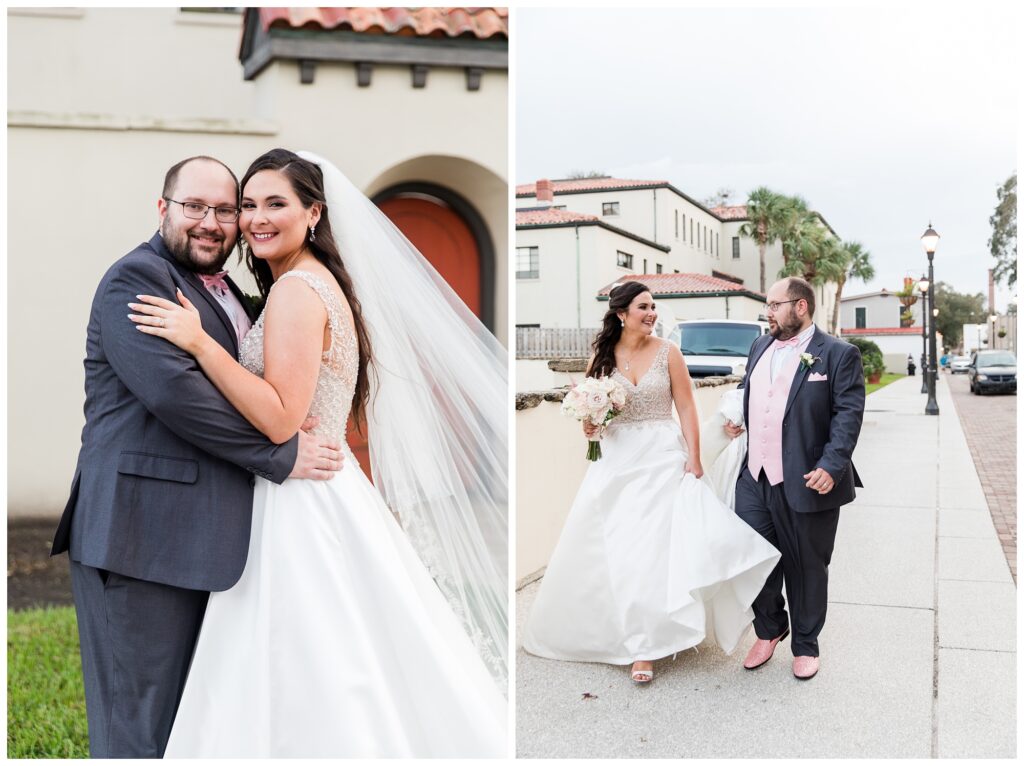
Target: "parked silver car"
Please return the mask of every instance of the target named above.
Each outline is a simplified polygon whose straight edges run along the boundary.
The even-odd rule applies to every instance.
[[[950,370],[952,374],[967,373],[972,358],[968,356],[954,356],[950,365]]]
[[[973,355],[968,372],[971,392],[978,395],[988,392],[1011,392],[1016,393],[1016,358],[1014,352],[1008,350],[988,349],[978,351]]]

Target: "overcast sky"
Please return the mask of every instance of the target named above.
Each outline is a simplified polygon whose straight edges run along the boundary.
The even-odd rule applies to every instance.
[[[967,10],[803,9],[517,9],[515,13],[516,76],[516,184],[566,176],[572,169],[597,170],[623,178],[663,179],[700,201],[721,187],[732,188],[736,205],[757,185],[806,198],[845,240],[859,240],[871,254],[878,275],[869,284],[849,283],[846,294],[901,287],[904,275],[919,276],[928,264],[919,240],[930,220],[942,238],[935,259],[936,278],[963,292],[987,292],[987,269],[994,265],[987,246],[997,187],[1016,170],[1016,102],[1020,88],[1015,20],[1009,11],[977,2],[959,4]],[[997,287],[997,309],[1004,311],[1011,293]]]

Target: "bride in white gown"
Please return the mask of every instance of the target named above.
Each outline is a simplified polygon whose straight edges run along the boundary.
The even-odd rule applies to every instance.
[[[250,548],[244,574],[232,589],[211,595],[165,757],[501,757],[506,755],[506,702],[500,690],[501,615],[491,621],[498,628],[489,637],[482,602],[488,599],[490,568],[454,572],[426,550],[429,572],[392,514],[393,508],[421,539],[441,540],[447,547],[470,546],[479,560],[501,541],[485,520],[462,518],[459,530],[435,526],[422,514],[441,501],[456,510],[459,491],[472,495],[481,507],[475,476],[439,495],[389,458],[373,465],[379,484],[399,488],[389,509],[345,444],[343,469],[329,482],[288,480],[279,486],[256,476]],[[347,183],[334,168],[279,149],[258,158],[242,181],[242,228],[267,306],[241,345],[241,366],[205,335],[190,305],[147,298],[147,313],[160,321],[146,330],[188,350],[227,399],[272,440],[289,439],[308,414],[318,420],[315,431],[337,436],[342,443],[350,410],[371,420],[371,442],[378,436],[387,444],[395,413],[381,414],[395,370],[416,384],[386,341],[374,285],[352,259],[383,257],[381,239],[375,252],[346,251],[346,239],[332,232],[327,210],[360,204],[347,185],[345,202],[324,194],[324,174],[333,185]],[[352,223],[369,231],[393,233],[369,218]],[[399,413],[412,440],[419,432],[407,413]],[[373,366],[382,367],[376,392],[369,381]],[[444,409],[456,408],[458,392],[449,390]],[[401,287],[397,265],[391,262],[392,287]],[[415,303],[420,294],[401,297]]]
[[[628,397],[623,411],[609,424],[602,442],[602,458],[588,468],[551,559],[525,627],[523,647],[531,654],[552,659],[631,664],[633,680],[641,684],[653,679],[653,661],[713,638],[727,652],[732,653],[752,623],[751,605],[780,556],[779,552],[721,502],[702,475],[696,407],[684,359],[678,347],[652,336],[656,314],[654,301],[646,285],[629,281],[613,288],[588,375],[611,375],[626,388]]]

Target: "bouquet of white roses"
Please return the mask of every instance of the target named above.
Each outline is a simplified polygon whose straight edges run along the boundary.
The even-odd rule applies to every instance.
[[[590,443],[588,448],[587,459],[593,462],[601,458],[600,439],[606,426],[622,409],[626,401],[626,392],[623,386],[606,375],[600,378],[587,377],[579,384],[573,386],[566,394],[562,403],[562,413],[579,421],[587,422],[599,428],[589,439]]]

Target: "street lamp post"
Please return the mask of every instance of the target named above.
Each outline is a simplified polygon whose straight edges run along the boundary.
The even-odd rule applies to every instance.
[[[928,322],[927,299],[929,282],[923,275],[918,283],[918,289],[920,290],[922,298],[922,309],[921,313],[922,319],[922,376],[921,393],[923,394],[928,392],[927,383],[928,378],[927,365],[927,332]]]
[[[933,320],[930,324],[929,339],[929,357],[928,398],[925,413],[929,415],[939,415],[939,409],[936,399],[936,371],[935,367],[937,359],[935,323]],[[934,291],[935,280],[934,282],[933,258],[940,237],[929,223],[929,227],[922,236],[921,240],[928,257],[928,276],[930,303],[935,308]]]

